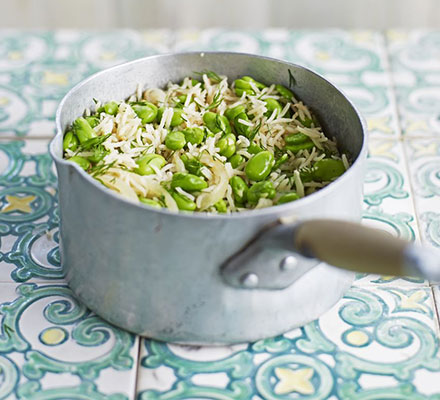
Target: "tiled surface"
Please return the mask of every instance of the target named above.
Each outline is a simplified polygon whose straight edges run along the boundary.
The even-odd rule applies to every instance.
[[[411,399],[440,398],[439,330],[435,299],[439,300],[439,289],[422,279],[359,275],[346,297],[315,322],[276,338],[232,347],[203,348],[171,345],[140,339],[109,325],[79,305],[65,285],[59,263],[56,179],[47,149],[48,140],[53,134],[54,111],[57,103],[70,86],[92,72],[123,61],[145,55],[174,50],[232,50],[256,53],[297,62],[318,71],[343,88],[361,110],[370,128],[370,153],[365,181],[364,223],[389,230],[392,234],[440,248],[440,147],[438,123],[440,91],[439,33],[390,31],[385,35],[373,32],[332,30],[319,32],[272,30],[257,33],[214,29],[205,31],[171,31],[82,33],[69,31],[28,33],[0,30],[0,398],[15,399],[116,399],[133,398],[157,400],[204,399],[380,399],[384,398]]]
[[[402,134],[409,136],[440,136],[440,48],[439,44],[440,36],[440,31],[392,31],[388,32],[387,37],[390,57],[398,102],[398,110],[402,128]]]

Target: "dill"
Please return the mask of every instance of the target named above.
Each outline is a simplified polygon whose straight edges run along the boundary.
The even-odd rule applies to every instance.
[[[194,74],[201,76],[205,75],[214,83],[219,83],[223,80],[222,79],[218,74],[213,71],[205,70],[204,70],[200,72],[194,72]]]
[[[90,174],[95,178],[98,176],[102,175],[110,168],[115,164],[115,161],[111,162],[113,163],[106,164],[102,163],[96,165],[90,169]]]
[[[215,125],[218,129],[224,133],[226,133],[225,131],[226,127],[224,123],[221,119],[219,114],[217,114],[215,120]]]
[[[259,131],[262,125],[261,120],[258,125],[253,129],[248,138],[251,142],[252,142],[255,137]]]
[[[293,75],[290,69],[288,69],[289,79],[289,87],[295,86],[296,84],[296,80]]]
[[[97,147],[107,140],[112,134],[111,133],[106,135],[92,138],[79,145],[78,148],[77,153],[78,153],[85,150],[89,150],[93,148],[93,147]]]
[[[223,100],[223,96],[222,98],[219,90],[215,95],[213,99],[213,101],[207,108],[206,106],[206,110],[210,110],[219,106]]]

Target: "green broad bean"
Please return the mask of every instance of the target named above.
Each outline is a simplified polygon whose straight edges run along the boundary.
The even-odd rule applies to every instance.
[[[92,138],[97,136],[96,132],[93,129],[84,117],[79,117],[74,121],[73,126],[73,130],[77,137],[80,143],[83,143]]]
[[[74,156],[70,158],[69,161],[72,161],[79,165],[82,169],[87,170],[91,167],[91,165],[90,161],[83,157],[79,156]]]
[[[244,94],[242,93],[246,93],[249,95],[255,95],[255,91],[252,89],[252,85],[248,82],[244,80],[240,79],[238,79],[234,81],[235,86],[234,90],[237,96],[240,97]]]
[[[300,198],[298,194],[296,192],[292,191],[284,194],[279,197],[276,203],[278,204],[282,204],[294,201],[299,199]]]
[[[315,146],[313,142],[311,140],[303,143],[297,144],[286,145],[284,149],[289,150],[293,152],[294,154],[300,151],[301,150],[307,150],[311,149]]]
[[[248,162],[245,168],[246,175],[250,180],[255,181],[262,181],[269,175],[274,164],[275,163],[274,156],[271,152],[267,151],[262,151],[252,157]]]
[[[199,176],[201,176],[201,169],[203,168],[204,164],[197,159],[193,157],[189,157],[189,156],[185,154],[181,154],[180,158],[183,162],[187,171],[192,174]]]
[[[205,136],[206,138],[213,137],[216,135],[206,127],[204,127]]]
[[[276,116],[278,116],[280,115],[283,108],[280,103],[276,100],[271,98],[269,98],[265,100],[267,111],[265,114],[267,117],[270,117],[275,110],[277,111]]]
[[[173,111],[173,115],[171,119],[170,125],[171,127],[175,127],[183,123],[184,121],[183,117],[182,116],[183,110],[179,109],[174,109]]]
[[[330,181],[340,176],[345,172],[345,168],[342,160],[337,160],[330,158],[325,158],[318,161],[314,164],[313,169],[313,174],[314,178],[323,181]]]
[[[299,171],[301,180],[303,183],[310,182],[314,180],[313,171],[313,169],[311,168],[304,168]]]
[[[227,134],[231,132],[231,128],[228,119],[224,116],[208,111],[203,116],[203,120],[209,130],[214,133],[223,132]]]
[[[187,128],[182,131],[185,137],[187,143],[195,144],[199,144],[203,142],[204,136],[205,136],[204,131],[202,128],[195,127],[193,128]]]
[[[221,199],[223,200],[219,200],[216,204],[215,202],[214,207],[216,208],[217,212],[222,213],[226,213],[227,211],[227,205],[225,201],[225,200]]]
[[[228,158],[232,156],[235,153],[236,149],[236,138],[234,134],[227,134],[227,135],[220,139],[217,143],[216,147],[218,147],[220,155],[224,156]]]
[[[154,208],[162,208],[162,207],[159,202],[153,200],[148,198],[143,197],[139,197],[139,201],[144,204],[148,205]]]
[[[236,115],[234,119],[234,125],[237,135],[241,135],[247,137],[247,138],[250,136],[251,132],[251,127],[245,124],[240,121],[241,120],[248,122],[249,122],[249,119],[246,113],[241,113],[237,115]]]
[[[293,92],[282,85],[278,85],[278,83],[275,87],[277,91],[281,96],[290,101],[294,98],[294,96]]]
[[[241,79],[248,82],[253,82],[257,88],[261,89],[259,90],[266,88],[267,86],[262,83],[257,81],[253,78],[249,76],[243,76]]]
[[[252,142],[247,149],[247,151],[251,154],[257,154],[265,150],[256,144]]]
[[[246,183],[241,177],[237,176],[233,176],[230,180],[230,184],[234,195],[234,198],[237,203],[242,205],[246,202],[247,198],[248,189],[249,189]]]
[[[153,122],[156,118],[158,113],[158,109],[154,104],[147,102],[136,102],[134,103],[130,103],[132,108],[136,114],[141,120],[142,124],[145,124]]]
[[[119,105],[114,101],[113,101],[106,103],[106,104],[98,109],[98,112],[102,112],[103,111],[108,114],[111,115],[116,115],[118,111]]]
[[[180,194],[181,193],[173,192],[171,194],[176,203],[179,210],[186,211],[193,211],[197,208],[196,203],[185,196]]]
[[[245,158],[241,155],[239,154],[235,154],[231,157],[230,157],[228,161],[232,164],[231,165],[234,169],[238,167],[245,162]]]
[[[288,135],[285,139],[286,145],[285,149],[292,151],[293,153],[297,153],[298,151],[306,149],[310,149],[314,147],[314,144],[310,137],[302,133],[295,133]]]
[[[271,181],[261,181],[254,184],[249,188],[247,195],[248,203],[252,205],[256,205],[261,198],[273,199],[276,195],[276,191]]]
[[[78,139],[73,132],[74,131],[67,131],[65,135],[63,141],[63,149],[64,151],[68,149],[72,151],[75,151],[77,148],[79,143]]]
[[[274,171],[277,169],[283,164],[288,161],[289,157],[288,154],[284,154],[276,160],[274,166],[272,168],[273,172]]]
[[[186,139],[185,134],[181,131],[173,131],[168,133],[165,139],[165,144],[168,149],[173,150],[179,150],[183,148],[186,144]]]
[[[98,125],[100,121],[98,117],[96,116],[88,116],[84,118],[86,119],[86,120],[92,128],[94,128]]]
[[[99,145],[100,146],[96,146],[93,151],[93,155],[89,156],[88,159],[90,161],[93,163],[97,163],[100,161],[109,153],[103,146]]]
[[[310,137],[302,133],[292,133],[285,137],[285,140],[286,144],[291,145],[295,145],[303,143],[309,141],[311,141]]]
[[[235,117],[240,114],[243,113],[245,113],[245,107],[242,105],[238,105],[238,106],[231,108],[227,109],[224,114],[228,119],[230,121],[234,121]]]
[[[172,178],[171,183],[171,188],[175,189],[176,187],[180,187],[184,190],[190,192],[195,191],[199,191],[208,187],[207,182],[202,178],[198,176],[188,173],[175,173]]]
[[[314,118],[310,118],[305,116],[304,119],[299,119],[299,121],[304,127],[311,128],[313,124],[314,125],[317,126],[317,120]]]
[[[150,175],[155,174],[155,170],[151,167],[153,166],[159,169],[163,167],[166,163],[165,158],[160,155],[152,153],[149,153],[139,158],[135,163],[139,166],[133,171],[140,175]]]
[[[171,119],[170,126],[171,127],[175,127],[179,125],[184,122],[184,120],[182,116],[183,110],[178,108],[174,108],[176,109],[173,109],[173,115]],[[158,109],[156,119],[156,120],[159,124],[162,118],[164,110],[165,112],[165,107],[162,107]]]

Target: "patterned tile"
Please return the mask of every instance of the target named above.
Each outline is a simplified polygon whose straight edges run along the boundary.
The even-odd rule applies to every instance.
[[[409,136],[419,136],[440,135],[440,31],[397,31],[393,30],[387,32],[387,37],[393,75],[396,87],[399,115],[401,122],[403,134]]]
[[[18,141],[0,141],[0,281],[8,282],[12,281],[21,282],[32,280],[45,280],[62,279],[62,274],[60,267],[58,247],[58,224],[59,220],[56,196],[56,178],[53,168],[51,159],[47,151],[48,140],[33,140],[28,142]]]
[[[182,346],[144,340],[142,344],[138,382],[138,399],[161,400],[195,398],[235,399],[287,399],[302,398],[331,399],[377,399],[381,398],[424,399],[440,392],[440,363],[435,312],[430,288],[377,287],[351,288],[341,301],[317,321],[278,337],[240,346],[209,348]]]
[[[345,31],[337,30],[315,31],[291,31],[279,29],[246,32],[217,29],[211,29],[202,31],[183,30],[177,32],[174,50],[179,51],[216,50],[245,52],[258,54],[286,60],[306,66],[322,74],[343,89],[359,108],[367,121],[370,133],[375,136],[396,137],[399,133],[395,111],[394,99],[391,88],[391,82],[388,70],[386,53],[383,38],[381,34],[369,31]]]
[[[422,279],[359,275],[353,287],[337,305],[315,322],[278,337],[240,346],[194,348],[141,340],[141,358],[137,360],[139,339],[104,322],[76,302],[62,280],[58,250],[58,215],[56,199],[56,179],[45,140],[0,141],[0,398],[34,399],[69,398],[118,400],[133,397],[137,371],[137,399],[162,400],[208,398],[225,400],[318,398],[325,399],[371,399],[375,398],[438,399],[440,390],[439,326],[432,293],[439,299],[439,290]],[[376,32],[331,30],[301,32],[278,29],[251,32],[210,29],[202,31],[135,31],[83,32],[72,31],[34,32],[0,31],[0,136],[52,136],[55,107],[69,87],[90,73],[130,59],[171,50],[226,50],[251,52],[297,62],[318,71],[340,86],[358,106],[367,120],[372,138],[365,182],[364,222],[405,238],[436,246],[440,244],[439,184],[440,140],[421,138],[401,141],[383,36]],[[405,135],[438,135],[438,34],[434,32],[412,32],[390,31],[387,35],[392,71],[392,81],[397,85],[398,109]]]
[[[54,134],[54,118],[56,107],[61,99],[71,87],[89,75],[102,69],[130,60],[150,55],[169,51],[172,36],[168,30],[139,32],[128,30],[102,32],[98,33],[71,31],[24,33],[13,31],[3,31],[0,35],[0,135],[4,137],[17,136],[38,136],[49,137]]]
[[[39,285],[32,283],[20,284],[0,283],[0,398],[35,399],[76,398],[121,400],[132,398],[136,372],[138,339],[133,335],[119,329],[103,321],[75,300],[69,288],[62,284]]]
[[[402,142],[396,140],[372,138],[369,142],[369,156],[367,160],[367,169],[364,187],[364,206],[363,223],[369,226],[385,230],[393,235],[404,239],[418,242],[420,241],[416,215],[414,208],[408,173],[406,166]],[[369,284],[406,285],[412,286],[417,285],[428,285],[427,281],[414,277],[400,278],[389,276],[382,276],[358,274],[355,283],[357,285]]]
[[[406,148],[410,167],[412,184],[413,186],[423,243],[440,249],[440,139],[414,139],[405,141]]]

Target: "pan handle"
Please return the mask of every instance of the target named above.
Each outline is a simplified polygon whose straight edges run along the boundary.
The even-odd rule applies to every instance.
[[[404,276],[419,276],[432,281],[440,281],[440,252],[426,247],[422,247],[395,237],[384,231],[363,226],[357,223],[327,219],[305,220],[291,225],[278,221],[266,227],[261,231],[241,249],[226,260],[221,267],[221,275],[226,283],[237,288],[279,290],[288,287],[322,261],[334,266],[351,271],[383,275]]]
[[[316,258],[329,264],[348,270],[359,272],[384,275],[403,276],[419,276],[437,282],[440,278],[440,253],[432,249],[420,246],[392,236],[387,232],[351,222],[335,220],[318,219],[300,222],[293,231],[293,241],[295,250],[304,256]]]

